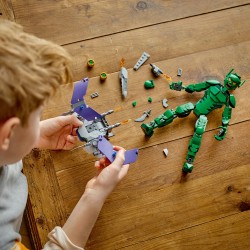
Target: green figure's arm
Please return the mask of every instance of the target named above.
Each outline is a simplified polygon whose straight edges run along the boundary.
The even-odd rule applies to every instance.
[[[215,134],[215,138],[220,141],[224,139],[226,135],[228,126],[229,126],[229,122],[231,118],[232,114],[232,108],[235,108],[236,104],[235,98],[231,93],[229,99],[229,100],[224,109],[222,116],[222,124],[223,125],[219,126],[220,130],[216,136]]]
[[[211,86],[217,85],[221,83],[220,82],[216,80],[206,80],[208,81],[198,83],[196,84],[191,84],[185,87],[186,86],[183,86],[181,81],[177,82],[171,82],[169,86],[171,87],[169,88],[177,91],[181,91],[183,88],[186,92],[191,93],[196,92],[200,92],[207,89]]]

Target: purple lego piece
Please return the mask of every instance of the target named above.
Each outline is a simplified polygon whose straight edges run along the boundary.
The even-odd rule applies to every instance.
[[[83,117],[85,119],[89,121],[94,120],[96,118],[101,118],[102,116],[97,112],[93,109],[87,106],[88,105],[82,105],[84,106],[79,106],[74,109],[74,113],[75,112],[79,115]]]
[[[113,150],[113,146],[109,142],[104,136],[99,136],[98,141],[98,148],[102,154],[106,156],[108,158],[110,162],[113,162],[115,158],[116,154],[116,151]],[[129,150],[125,152],[125,158],[124,165],[132,163],[136,161],[138,156],[138,149],[132,149],[134,150]]]
[[[83,100],[83,98],[85,95],[87,90],[88,84],[88,78],[85,78],[81,80],[76,83],[75,83],[74,87],[73,96],[72,94],[71,104],[74,104],[78,102]]]

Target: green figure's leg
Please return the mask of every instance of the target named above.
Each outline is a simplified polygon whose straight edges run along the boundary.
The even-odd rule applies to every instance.
[[[170,123],[177,117],[184,117],[188,116],[193,109],[194,109],[194,105],[191,103],[187,103],[183,105],[177,107],[175,111],[172,109],[166,111],[161,115],[156,118],[148,124],[142,124],[141,127],[146,136],[152,137],[150,136],[152,136],[154,132],[153,130],[156,128],[162,127],[165,126]]]
[[[195,131],[193,136],[189,143],[188,149],[188,153],[186,157],[186,161],[183,166],[183,172],[187,173],[191,173],[193,168],[193,164],[192,164],[199,149],[201,144],[202,136],[205,131],[207,123],[207,118],[205,115],[201,115],[198,119],[195,125]]]

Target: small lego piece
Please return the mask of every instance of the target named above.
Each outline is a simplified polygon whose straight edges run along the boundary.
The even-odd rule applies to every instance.
[[[168,106],[168,100],[166,98],[162,100],[162,104],[164,108],[167,108]]]
[[[181,76],[182,74],[182,69],[180,68],[178,68],[177,76]]]
[[[151,64],[149,65],[153,68],[151,69],[153,73],[156,77],[157,77],[161,75],[169,81],[172,81],[172,78],[166,74],[164,73],[163,72],[160,68],[153,64]]]
[[[133,69],[136,70],[138,70],[143,64],[144,63],[150,58],[150,55],[148,53],[144,52],[143,53],[142,55],[135,65]]]
[[[148,102],[152,103],[150,102],[152,102],[152,98],[150,96],[148,99]]]
[[[132,101],[132,105],[134,108],[137,104],[137,102],[135,100],[133,103]]]
[[[98,92],[95,92],[91,94],[91,97],[92,99],[95,98],[99,96]]]
[[[125,59],[123,58],[122,58],[120,63],[121,67],[120,74],[119,72],[119,76],[121,83],[122,91],[122,95],[125,99],[127,95],[127,91],[128,77],[128,73],[126,68],[124,67],[125,63]]]
[[[102,72],[100,75],[100,79],[101,81],[105,81],[107,78],[107,73],[106,72]]]
[[[157,77],[162,74],[163,74],[163,72],[160,68],[153,64],[151,64],[149,65],[153,68],[151,69],[153,73],[156,77]]]
[[[87,63],[87,65],[90,69],[91,68],[93,67],[95,63],[93,59],[89,59]]]
[[[140,117],[134,120],[136,122],[140,122],[144,121],[147,116],[148,118],[151,112],[151,110],[148,110],[142,113],[144,114]]]
[[[169,152],[167,148],[163,149],[163,152],[166,157],[168,156],[168,152]]]
[[[144,87],[147,89],[151,89],[155,87],[154,82],[153,80],[148,80],[144,82]]]

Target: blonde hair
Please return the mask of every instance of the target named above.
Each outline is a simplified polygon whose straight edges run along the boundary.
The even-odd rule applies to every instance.
[[[1,21],[0,26],[0,122],[12,117],[19,117],[23,125],[27,122],[30,113],[39,107],[53,94],[60,84],[69,83],[72,79],[69,65],[70,61],[70,58],[67,52],[60,46],[48,41],[41,39],[29,34],[25,33],[20,25],[7,21]]]

